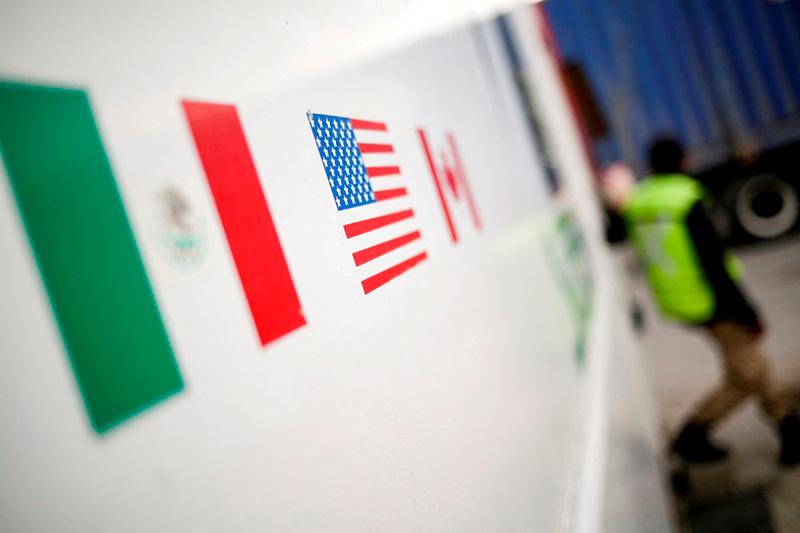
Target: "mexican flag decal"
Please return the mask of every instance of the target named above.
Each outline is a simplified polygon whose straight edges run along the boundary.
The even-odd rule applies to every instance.
[[[108,159],[86,93],[82,91],[0,82],[0,151],[33,252],[93,427],[101,433],[181,390],[183,382]]]

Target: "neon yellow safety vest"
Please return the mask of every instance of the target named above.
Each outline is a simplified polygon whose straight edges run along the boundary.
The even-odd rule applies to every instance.
[[[684,322],[701,323],[711,319],[715,310],[715,295],[700,262],[685,219],[696,202],[705,200],[706,194],[702,184],[683,174],[653,175],[637,185],[624,207],[624,215],[633,246],[644,267],[649,284],[660,309],[667,317]],[[729,256],[726,261],[729,274],[736,280],[739,276],[740,266],[733,256]]]

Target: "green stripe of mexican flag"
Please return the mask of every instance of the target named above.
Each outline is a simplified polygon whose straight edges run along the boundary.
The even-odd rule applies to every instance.
[[[0,82],[0,151],[46,289],[93,426],[98,432],[102,432],[183,389],[183,382],[141,258],[86,93],[82,91]]]

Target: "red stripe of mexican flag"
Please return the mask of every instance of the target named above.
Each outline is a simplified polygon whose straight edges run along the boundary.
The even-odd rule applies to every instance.
[[[183,100],[182,105],[191,130],[202,165],[204,169],[261,343],[265,345],[306,324],[298,296],[283,251],[235,106]]]

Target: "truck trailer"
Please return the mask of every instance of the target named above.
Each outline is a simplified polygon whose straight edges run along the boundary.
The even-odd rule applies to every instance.
[[[631,0],[561,0],[544,4],[560,48],[565,71],[582,105],[599,168],[624,160],[640,177],[647,173],[646,149],[653,137],[669,134],[681,140],[689,150],[691,172],[703,182],[728,214],[723,226],[732,239],[770,239],[797,228],[800,212],[800,2],[756,0],[692,0],[639,2]]]

